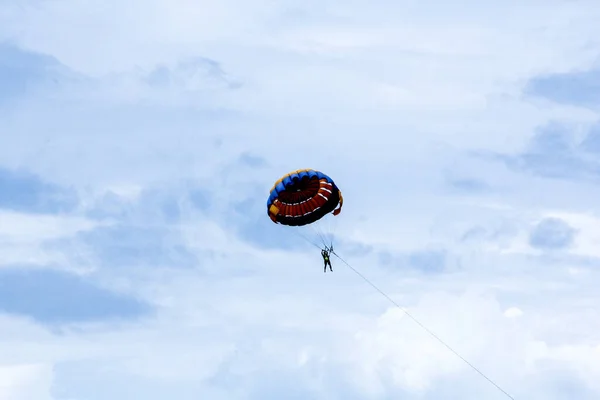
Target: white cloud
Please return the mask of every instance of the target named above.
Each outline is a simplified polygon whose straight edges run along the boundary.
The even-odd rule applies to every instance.
[[[577,232],[572,249],[570,251],[574,254],[584,256],[600,258],[600,218],[594,213],[581,213],[554,211],[550,211],[546,213],[546,217],[552,217],[561,219],[571,226]]]
[[[35,398],[41,400],[52,400],[50,393],[50,389],[52,381],[52,370],[50,366],[41,364],[32,364],[30,365],[4,365],[0,366],[0,399],[5,400],[27,400]]]
[[[504,311],[504,316],[508,318],[515,318],[520,317],[523,315],[523,311],[520,308],[516,307],[511,307]]]
[[[2,318],[0,396],[48,398],[52,381],[55,399],[98,397],[98,388],[117,387],[110,398],[130,398],[117,390],[124,385],[144,398],[160,398],[164,388],[184,396],[269,399],[305,389],[311,398],[383,398],[406,392],[405,398],[503,398],[493,387],[352,273],[334,258],[334,273],[323,274],[320,256],[311,250],[271,249],[265,243],[280,233],[253,201],[258,194],[265,197],[273,181],[289,170],[313,166],[330,174],[341,185],[346,201],[335,232],[348,244],[336,250],[468,360],[517,397],[558,399],[554,375],[597,396],[599,378],[596,274],[593,265],[598,254],[597,190],[591,184],[534,178],[464,154],[471,150],[520,151],[538,126],[556,118],[586,126],[598,118],[597,112],[524,99],[520,89],[535,74],[585,69],[596,59],[599,6],[593,2],[533,1],[435,3],[332,1],[303,3],[254,1],[152,1],[106,1],[36,2],[0,5],[0,36],[31,50],[50,54],[83,76],[26,94],[1,112],[10,145],[0,146],[0,164],[9,168],[24,166],[55,183],[76,188],[83,202],[74,214],[54,216],[0,212],[0,264],[47,263],[70,265],[78,248],[43,245],[112,223],[135,224],[137,236],[158,225],[182,235],[181,242],[164,244],[170,250],[181,245],[199,258],[197,265],[132,266],[114,259],[108,267],[95,266],[89,280],[139,296],[157,305],[157,317],[138,322],[70,326],[58,335],[18,318]],[[547,262],[529,244],[529,234],[537,222],[548,217],[559,217],[578,231],[572,247],[552,253],[558,258]],[[395,255],[436,248],[447,251],[453,267],[440,273],[379,262],[383,251]],[[109,191],[123,201],[125,219],[95,221],[83,216]],[[145,188],[166,192],[181,214],[171,225],[159,218],[162,197],[143,205]],[[190,205],[188,189],[207,190],[210,204],[200,211]],[[239,156],[247,152],[266,160],[260,169],[240,164]],[[451,184],[460,180],[485,183],[477,193]],[[166,74],[160,85],[151,85],[146,78],[160,66]],[[127,248],[130,258],[143,251],[155,258],[154,248]],[[199,56],[217,61],[222,71],[215,73]],[[63,372],[71,362],[81,377]],[[149,208],[137,214],[129,212],[138,205]],[[90,242],[89,252],[105,243]],[[268,227],[252,224],[263,217]],[[353,257],[359,247],[372,249]],[[235,232],[248,226],[243,238]]]
[[[40,265],[58,263],[64,263],[67,259],[61,250],[43,246],[47,242],[71,237],[80,232],[89,231],[101,225],[96,222],[79,217],[71,217],[39,215],[6,211],[0,211],[0,265],[22,264],[23,263]]]

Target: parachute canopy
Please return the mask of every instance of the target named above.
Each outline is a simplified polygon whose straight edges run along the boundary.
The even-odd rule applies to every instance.
[[[341,192],[330,177],[319,171],[308,169],[303,169],[286,174],[276,182],[271,190],[267,203],[268,214],[273,222],[291,226],[301,226],[313,223],[322,218],[327,214],[333,212],[334,216],[340,213],[343,202],[343,198]]]

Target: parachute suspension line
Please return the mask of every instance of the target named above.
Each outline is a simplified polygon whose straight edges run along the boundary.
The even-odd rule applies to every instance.
[[[514,398],[480,370],[472,364],[446,343],[437,335],[426,327],[403,307],[397,303],[389,296],[343,259],[333,251],[332,254],[333,254],[348,267],[366,282],[375,289],[394,305],[402,311],[414,322],[449,350],[471,368],[501,392],[508,398],[512,400],[516,400]]]
[[[334,216],[330,217],[332,218],[328,218],[328,230],[330,234],[329,240],[330,248],[333,248],[333,243],[335,235],[337,230],[338,222],[338,217]]]
[[[308,225],[309,229],[311,230],[321,243],[320,248],[323,249],[331,247],[329,243],[332,242],[332,233],[328,233],[328,228],[325,226],[327,222],[322,219]]]
[[[324,244],[326,245],[329,243],[332,233],[330,228],[330,224],[331,220],[333,217],[330,215],[326,215],[325,218],[324,218],[317,222],[319,225],[319,229],[321,230],[323,237]]]
[[[318,221],[311,225],[311,226],[314,230],[316,234],[319,238],[320,239],[323,246],[327,247],[326,235],[324,232],[320,223],[322,221]]]
[[[300,233],[298,228],[296,226],[296,229],[292,229],[293,232],[297,235],[305,240],[310,244],[320,249],[321,249],[321,246],[311,240],[301,233]]]
[[[327,215],[321,219],[310,225],[314,232],[320,239],[325,249],[326,248],[333,248],[334,237],[335,237],[337,225],[338,220],[336,216]]]

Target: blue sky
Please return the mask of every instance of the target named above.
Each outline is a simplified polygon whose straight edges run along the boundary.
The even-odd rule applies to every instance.
[[[264,206],[272,183],[287,171],[313,167],[331,175],[344,192],[343,213],[333,219],[336,252],[517,399],[597,399],[600,395],[600,314],[597,283],[600,278],[600,124],[599,3],[590,1],[568,2],[552,0],[474,2],[342,1],[297,2],[157,0],[44,2],[23,0],[0,5],[0,400],[239,399],[504,399],[503,395],[432,338],[334,257],[334,273],[323,274],[319,251],[292,230],[270,223]]]

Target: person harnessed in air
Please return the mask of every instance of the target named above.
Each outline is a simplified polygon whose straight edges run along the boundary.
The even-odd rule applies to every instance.
[[[323,258],[324,262],[324,274],[326,271],[327,265],[329,265],[330,271],[334,271],[332,270],[332,266],[330,260],[330,254],[333,250],[333,248],[327,248],[327,247],[321,251],[321,254]]]

